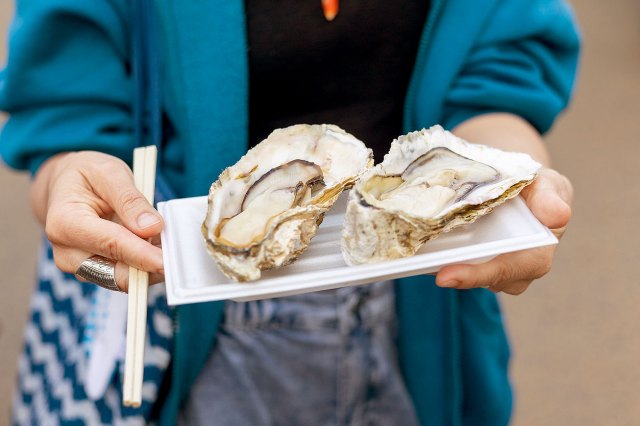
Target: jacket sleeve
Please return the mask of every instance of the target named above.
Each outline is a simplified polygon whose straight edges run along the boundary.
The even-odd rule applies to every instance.
[[[563,0],[500,0],[468,55],[460,72],[453,81],[446,95],[443,112],[445,127],[451,128],[471,117],[490,112],[508,112],[523,117],[543,134],[550,128],[558,114],[567,106],[574,84],[578,60],[580,41],[573,14],[568,5]]]
[[[0,135],[0,155],[9,166],[19,169],[29,169],[33,174],[44,160],[55,153],[76,150],[97,150],[128,159],[134,146],[130,108],[132,92],[128,66],[129,48],[127,28],[129,10],[124,0],[17,0],[16,14],[9,33],[9,53],[7,65],[0,75],[0,108],[10,115]]]

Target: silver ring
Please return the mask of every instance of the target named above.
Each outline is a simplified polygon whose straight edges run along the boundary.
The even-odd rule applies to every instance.
[[[115,278],[115,268],[116,262],[110,259],[98,255],[94,255],[84,260],[78,268],[75,274],[82,278],[108,290],[117,291],[121,291],[119,287],[117,286]]]

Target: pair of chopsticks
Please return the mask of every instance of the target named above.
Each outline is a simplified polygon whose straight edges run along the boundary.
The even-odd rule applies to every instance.
[[[142,399],[141,395],[142,391],[144,364],[144,349],[146,337],[147,295],[149,280],[149,274],[130,266],[129,273],[128,300],[128,311],[126,337],[125,370],[123,388],[123,406],[140,407]],[[135,186],[145,197],[153,206],[155,185],[157,154],[157,149],[154,145],[134,149],[133,170]]]

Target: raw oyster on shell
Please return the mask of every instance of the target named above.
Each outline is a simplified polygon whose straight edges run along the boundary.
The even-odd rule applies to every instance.
[[[495,207],[514,197],[535,178],[540,165],[526,154],[501,151],[495,148],[466,142],[437,125],[432,128],[410,133],[394,140],[383,161],[363,174],[350,193],[342,234],[341,249],[346,262],[351,265],[411,256],[427,241],[458,226],[473,222],[479,217],[488,213]]]
[[[250,150],[234,165],[224,170],[209,191],[207,215],[201,229],[208,249],[223,274],[236,281],[249,281],[259,279],[261,271],[285,265],[293,261],[304,251],[322,221],[324,214],[333,204],[344,189],[352,186],[360,175],[373,165],[372,151],[360,141],[337,126],[323,124],[319,125],[296,125],[274,131],[263,141]]]

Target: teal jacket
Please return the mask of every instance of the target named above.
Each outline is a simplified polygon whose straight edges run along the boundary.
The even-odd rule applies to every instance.
[[[11,114],[0,136],[0,155],[9,166],[34,172],[47,157],[61,151],[91,149],[107,152],[129,161],[135,144],[131,109],[133,86],[130,70],[131,48],[131,13],[126,0],[18,0],[16,18],[11,28],[8,65],[0,76],[0,108]],[[494,111],[512,112],[526,119],[544,133],[567,104],[573,86],[580,42],[571,11],[562,0],[434,0],[423,34],[405,105],[404,126],[405,132],[439,123],[448,129],[473,116]],[[242,0],[213,0],[206,2],[179,0],[154,0],[159,20],[164,79],[162,104],[171,127],[161,158],[165,175],[180,196],[202,195],[224,167],[235,162],[246,150],[248,89],[247,48]],[[511,393],[507,374],[509,353],[496,296],[485,290],[462,291],[438,289],[427,276],[399,280],[396,288],[399,325],[398,345],[401,369],[423,425],[507,425],[511,409]],[[214,343],[222,311],[221,302],[178,307],[171,385],[163,403],[160,423],[171,424]]]

